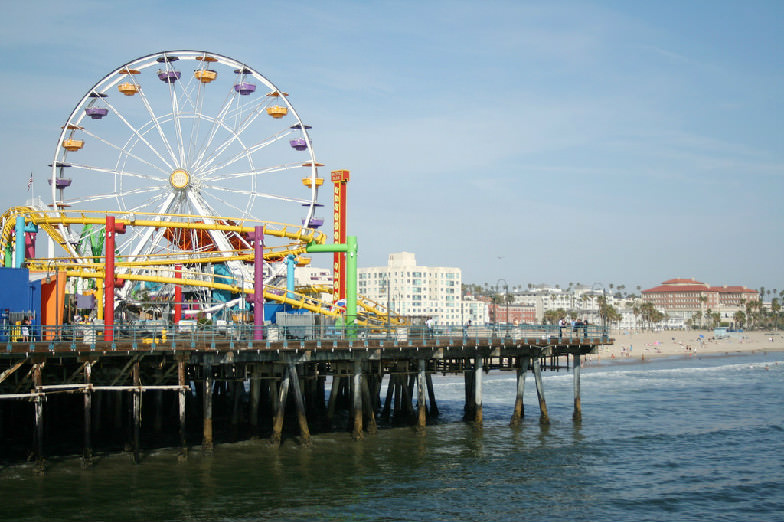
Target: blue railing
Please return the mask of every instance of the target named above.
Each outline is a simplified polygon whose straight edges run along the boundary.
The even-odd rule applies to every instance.
[[[112,329],[114,344],[130,345],[137,350],[147,345],[162,344],[193,347],[220,343],[251,342],[261,336],[264,342],[289,341],[327,341],[357,339],[373,339],[403,342],[419,342],[437,344],[458,341],[468,344],[505,339],[517,340],[534,338],[543,339],[562,339],[566,342],[583,338],[608,338],[607,330],[598,325],[591,325],[560,327],[556,325],[493,325],[471,326],[437,325],[430,327],[424,325],[404,326],[381,326],[369,327],[332,325],[302,326],[264,325],[258,333],[253,324],[243,323],[221,322],[217,324],[190,322],[174,324],[163,321],[149,321],[129,324],[115,324]],[[104,340],[104,325],[99,323],[78,323],[80,324],[29,326],[27,338],[19,325],[0,326],[0,341],[11,345],[17,343],[88,345],[93,345]]]

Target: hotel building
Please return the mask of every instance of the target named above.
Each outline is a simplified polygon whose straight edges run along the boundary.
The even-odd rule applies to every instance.
[[[459,268],[449,267],[435,267],[417,266],[414,253],[405,252],[389,254],[387,266],[358,268],[358,294],[390,308],[392,312],[402,316],[425,319],[431,317],[439,324],[450,325],[460,325],[469,318],[463,316],[465,312],[462,306],[462,273]]]

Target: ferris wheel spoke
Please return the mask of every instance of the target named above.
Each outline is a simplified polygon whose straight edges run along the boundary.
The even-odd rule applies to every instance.
[[[302,167],[302,163],[292,163],[288,164],[278,165],[261,169],[223,174],[212,176],[206,176],[202,178],[203,181],[211,183],[231,179],[235,179],[247,177],[251,177],[263,174],[268,174],[285,171],[287,170],[298,169]]]
[[[229,93],[225,98],[219,110],[217,115],[213,120],[207,139],[199,154],[192,164],[197,166],[203,159],[206,153],[211,150],[212,142],[217,134],[221,126],[219,122],[221,122],[231,107],[231,101],[237,95]]]
[[[189,143],[189,148],[186,157],[187,164],[192,164],[191,162],[195,153],[198,141],[201,121],[203,116],[202,112],[205,95],[205,84],[201,82],[198,82],[196,87],[197,91],[195,104],[193,104],[194,113],[196,117],[194,123],[191,127],[191,135]]]
[[[124,155],[134,159],[149,166],[154,169],[159,171],[168,177],[167,171],[159,166],[152,163],[132,153],[128,150],[105,139],[98,135],[93,133],[86,129],[82,131],[89,136],[93,137],[114,149],[120,152]]]
[[[164,191],[160,191],[160,192],[132,207],[127,208],[126,211],[130,213],[137,212],[145,212],[146,214],[146,209],[153,208],[160,202],[167,198],[168,194]]]
[[[139,130],[126,119],[121,112],[116,109],[109,101],[104,101],[107,105],[118,118],[130,129],[133,134],[149,148],[151,152],[155,155],[166,165],[169,170],[174,170],[172,164],[164,158],[161,154],[143,135]],[[149,104],[144,97],[143,91],[139,90],[146,105],[149,106]],[[161,132],[161,130],[156,118],[155,122]],[[167,147],[171,154],[171,150],[167,142]],[[138,84],[134,80],[134,84],[138,86]],[[155,119],[154,114],[153,117]]]
[[[300,204],[310,204],[310,199],[296,198],[292,197],[252,191],[215,186],[213,190],[225,193],[264,198]],[[220,199],[221,203],[228,204],[225,200]],[[219,199],[214,195],[212,196]]]
[[[176,164],[177,158],[161,125],[158,117],[155,113],[144,91],[140,89],[139,93],[142,101],[155,126],[162,141],[168,152],[173,163]],[[167,162],[166,162],[170,169],[175,168]]]
[[[177,91],[176,82],[168,83],[172,107],[172,115],[175,127],[175,135],[177,142],[179,157],[179,165],[185,165],[185,156],[184,143],[182,133],[181,116]]]
[[[153,176],[145,174],[136,173],[125,171],[121,171],[113,169],[81,164],[73,164],[72,162],[71,167],[78,168],[93,172],[106,173],[120,176],[124,176],[142,179],[148,181],[161,182],[166,181],[166,178]]]
[[[133,195],[143,194],[161,190],[157,187],[148,187],[144,188],[140,188],[122,192],[115,192],[103,194],[94,194],[80,198],[70,199],[65,202],[71,205],[90,202],[104,201],[115,199],[115,200]]]
[[[222,163],[211,167],[210,169],[201,171],[205,174],[209,174],[215,171],[230,165],[244,158],[249,158],[254,153],[282,139],[291,134],[291,129],[285,129],[276,134],[248,148],[228,159]],[[217,160],[220,153],[234,141],[239,137],[235,134],[233,137],[225,141],[222,149],[216,152],[209,161],[198,167],[200,170],[208,167]]]
[[[150,227],[146,227],[140,235],[131,252],[129,261],[135,261],[142,252],[149,248],[150,241],[157,228]],[[168,212],[175,197],[175,193],[170,193],[159,207],[155,214],[164,214],[164,221],[171,219],[171,216],[165,216]]]

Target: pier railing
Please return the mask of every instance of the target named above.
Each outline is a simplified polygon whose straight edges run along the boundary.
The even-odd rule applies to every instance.
[[[608,331],[600,325],[588,325],[560,327],[556,325],[498,325],[464,326],[451,325],[382,326],[368,327],[329,325],[301,326],[267,325],[259,327],[246,323],[220,323],[216,324],[189,322],[175,324],[164,321],[149,321],[137,323],[116,324],[111,327],[113,343],[129,346],[133,349],[142,349],[146,346],[163,344],[195,347],[228,343],[252,343],[260,337],[265,344],[281,341],[326,341],[376,339],[396,342],[437,344],[457,341],[467,345],[496,340],[549,339],[559,339],[567,343],[578,341],[583,338],[608,338]],[[57,346],[69,345],[73,349],[84,349],[85,345],[92,346],[104,340],[105,326],[99,323],[80,323],[63,325],[31,325],[25,337],[19,325],[8,325],[0,328],[0,346],[5,343],[9,352],[14,345],[27,344]],[[256,327],[262,331],[257,335]]]

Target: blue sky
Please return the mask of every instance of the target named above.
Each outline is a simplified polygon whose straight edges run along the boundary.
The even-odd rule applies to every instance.
[[[2,208],[24,202],[30,170],[42,188],[62,124],[81,96],[106,73],[136,57],[163,50],[192,49],[213,51],[248,63],[286,91],[301,117],[313,126],[314,147],[326,178],[332,169],[350,169],[348,231],[359,238],[361,266],[384,265],[390,252],[411,251],[421,265],[462,267],[464,282],[495,284],[501,277],[510,284],[579,282],[651,287],[670,277],[693,277],[709,283],[784,289],[781,197],[784,193],[784,68],[784,3],[777,1],[736,1],[420,2],[161,2],[45,1],[5,5],[0,30],[4,61],[0,86],[1,138],[6,188],[0,195]]]

